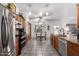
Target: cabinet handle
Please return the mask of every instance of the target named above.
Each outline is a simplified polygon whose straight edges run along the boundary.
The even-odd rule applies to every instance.
[[[73,47],[75,46],[70,46]]]

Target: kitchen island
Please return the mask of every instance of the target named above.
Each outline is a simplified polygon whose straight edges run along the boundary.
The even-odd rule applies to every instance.
[[[51,34],[50,40],[51,38],[50,42],[51,40],[51,44],[53,47],[54,48],[57,50],[60,55],[62,55],[62,53],[59,53],[59,48],[61,47],[57,47],[59,46],[59,42],[60,40],[64,40],[68,43],[64,44],[67,45],[67,48],[64,48],[64,47],[60,49],[63,49],[63,51],[67,50],[67,56],[79,56],[79,42],[78,42],[76,37],[72,36],[64,37],[65,36],[60,36]],[[53,38],[56,37],[58,38]],[[63,46],[62,44],[61,46]],[[65,54],[64,56],[66,56]],[[58,48],[55,48],[56,47]]]

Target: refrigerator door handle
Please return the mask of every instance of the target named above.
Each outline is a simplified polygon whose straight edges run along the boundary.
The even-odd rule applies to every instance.
[[[8,44],[9,37],[8,36],[8,29],[7,18],[4,16],[2,16],[1,29],[1,33],[2,31],[1,35],[2,39],[3,48],[6,48]]]

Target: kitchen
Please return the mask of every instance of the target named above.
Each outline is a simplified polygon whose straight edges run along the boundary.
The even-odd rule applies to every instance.
[[[4,4],[0,4],[0,33],[1,31],[0,38],[0,55],[3,56],[11,56],[9,55],[14,56],[41,56],[39,55],[44,56],[79,56],[79,36],[78,32],[79,24],[79,4],[77,3],[6,3],[8,4],[2,3]],[[2,17],[3,15],[3,20],[5,20],[6,21],[2,21]],[[9,21],[11,20],[13,19],[13,21]],[[11,28],[12,26],[14,28]],[[7,29],[8,27],[9,29]],[[12,46],[11,44],[12,42]],[[14,23],[11,23],[12,22]],[[10,26],[11,24],[11,27]],[[10,30],[10,33],[9,31]]]

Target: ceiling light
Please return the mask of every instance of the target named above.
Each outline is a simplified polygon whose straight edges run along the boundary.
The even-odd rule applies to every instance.
[[[40,14],[41,17],[43,13],[40,11],[39,15]]]
[[[44,22],[44,19],[41,19],[42,22]]]
[[[36,22],[39,21],[39,18],[36,18],[35,20]]]
[[[48,15],[48,12],[46,12],[46,15]]]
[[[66,27],[66,31],[69,31],[69,27]]]
[[[30,15],[31,15],[31,12],[27,13]]]
[[[42,22],[39,22],[39,25],[42,25]]]

